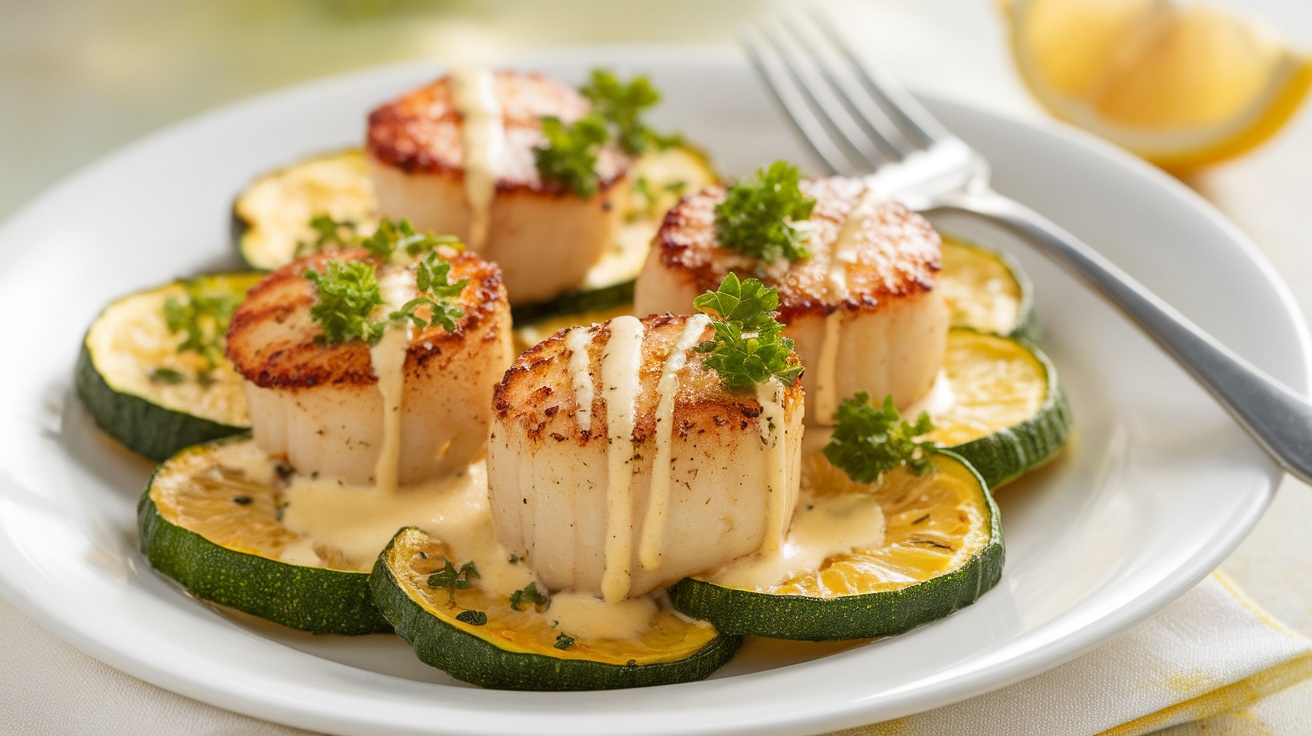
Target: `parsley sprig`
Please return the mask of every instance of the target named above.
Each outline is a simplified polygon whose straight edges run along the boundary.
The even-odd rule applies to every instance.
[[[450,283],[451,264],[438,256],[437,249],[441,246],[463,247],[454,237],[415,232],[408,220],[394,221],[383,219],[375,233],[360,242],[373,255],[373,259],[343,262],[329,261],[323,271],[309,269],[303,274],[315,284],[316,300],[311,309],[311,317],[321,327],[325,344],[338,344],[359,339],[374,345],[381,337],[390,323],[409,321],[418,329],[440,325],[449,332],[457,328],[456,320],[465,314],[455,301],[469,283],[468,279]],[[427,254],[415,263],[416,284],[418,295],[382,320],[373,318],[375,308],[385,304],[375,270],[376,261],[397,262],[398,258],[413,258],[420,254]],[[422,316],[421,311],[426,308],[429,316]]]
[[[351,261],[328,261],[323,272],[309,268],[304,274],[316,287],[316,299],[311,308],[311,317],[321,328],[326,344],[338,344],[355,340],[364,340],[372,345],[381,338],[386,328],[386,323],[371,318],[374,308],[385,303],[376,277],[374,262],[367,260]]]
[[[464,311],[452,301],[461,294],[469,282],[467,278],[450,284],[449,275],[451,264],[438,258],[437,253],[430,253],[416,265],[416,284],[420,295],[408,302],[390,316],[391,320],[409,319],[418,330],[439,324],[448,331],[456,330],[456,319],[464,315]],[[418,310],[424,306],[430,307],[430,315],[427,320],[417,314]]]
[[[778,302],[778,291],[753,278],[742,281],[731,271],[723,280],[717,291],[705,293],[694,300],[694,308],[711,316],[716,336],[696,346],[697,352],[708,353],[705,364],[719,373],[727,388],[737,391],[746,390],[777,376],[786,386],[792,385],[804,369],[792,353],[794,341],[782,335],[783,325],[773,318]]]
[[[558,183],[576,196],[589,197],[597,193],[598,185],[595,169],[597,157],[609,135],[604,119],[596,113],[591,113],[568,125],[556,117],[543,117],[542,129],[546,145],[534,148],[535,162],[538,170],[544,179]]]
[[[801,176],[797,168],[783,161],[776,161],[767,168],[758,170],[754,176],[728,186],[724,201],[715,207],[715,232],[721,246],[770,262],[782,258],[794,261],[811,256],[804,246],[805,228],[800,223],[809,219],[816,201],[802,193],[799,187]]]
[[[207,291],[203,278],[187,281],[185,300],[171,297],[164,302],[163,313],[167,328],[174,334],[182,333],[184,338],[177,348],[177,353],[190,352],[197,354],[202,359],[197,378],[202,385],[212,382],[211,373],[223,359],[226,333],[234,311],[244,298],[244,294],[225,291]],[[162,368],[152,379],[168,383],[182,383],[182,375]]]
[[[933,430],[933,425],[927,413],[921,411],[914,424],[904,421],[895,407],[891,396],[886,397],[881,407],[869,404],[869,395],[859,391],[851,398],[842,400],[834,416],[835,425],[831,441],[823,448],[823,454],[831,463],[845,472],[852,480],[863,483],[872,483],[884,472],[904,463],[916,475],[922,474],[931,467],[928,452],[934,448],[934,443],[915,439]]]
[[[534,150],[536,167],[545,180],[557,183],[578,197],[590,197],[598,192],[596,165],[598,155],[607,142],[614,138],[621,150],[631,155],[638,155],[653,149],[669,147],[679,141],[678,135],[661,135],[642,122],[642,114],[660,100],[660,95],[645,76],[638,76],[625,84],[611,71],[596,68],[580,92],[591,104],[591,112],[569,125],[553,116],[542,117],[542,127],[545,143]]]
[[[427,232],[416,232],[407,218],[395,221],[383,218],[373,235],[361,240],[360,244],[380,260],[395,260],[399,257],[412,257],[431,252],[444,245],[460,249],[464,247],[456,236],[444,235],[437,235]]]
[[[334,220],[329,214],[316,214],[309,221],[309,227],[316,234],[312,241],[300,241],[295,252],[299,256],[319,252],[327,249],[348,247],[358,242],[359,238],[356,221],[350,220]]]
[[[668,136],[657,133],[642,121],[642,114],[661,100],[660,94],[651,84],[647,76],[637,76],[627,83],[621,82],[613,72],[603,69],[593,69],[589,82],[579,89],[590,102],[594,111],[615,128],[617,141],[623,151],[632,155],[638,155],[654,148],[665,148],[678,142],[678,136]]]

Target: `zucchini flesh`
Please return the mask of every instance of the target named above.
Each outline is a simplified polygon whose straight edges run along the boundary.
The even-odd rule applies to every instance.
[[[285,551],[308,542],[284,527],[280,519],[281,487],[274,466],[246,435],[188,448],[158,466],[137,507],[141,547],[153,567],[176,581],[194,595],[301,631],[352,635],[385,632],[391,628],[373,604],[366,572],[322,566],[291,564],[279,559]]]
[[[874,484],[856,484],[817,452],[804,464],[803,489],[810,502],[830,495],[873,494],[884,511],[885,531],[882,545],[829,556],[820,566],[779,582],[749,589],[716,583],[715,573],[682,580],[668,591],[675,606],[688,615],[708,620],[724,632],[803,640],[837,640],[895,635],[945,616],[969,604],[996,585],[1001,576],[1005,554],[998,510],[982,479],[964,460],[952,454],[938,451],[931,456],[932,470],[920,477],[901,467],[887,472]]]
[[[184,305],[200,297],[233,306],[263,275],[243,273],[204,276],[138,292],[113,302],[102,311],[86,333],[75,370],[75,383],[78,395],[99,427],[130,449],[159,462],[184,447],[248,430],[249,426],[241,378],[222,354],[222,324],[216,324],[207,316],[199,326],[208,344],[203,352],[180,349],[189,335],[171,331],[165,314],[166,304]]]
[[[250,267],[260,270],[273,270],[318,249],[319,234],[309,224],[317,216],[326,216],[339,223],[351,223],[349,228],[343,227],[343,238],[351,233],[369,236],[378,226],[378,209],[364,152],[358,148],[313,156],[281,169],[261,175],[235,199],[232,210],[233,239],[240,256]]]
[[[658,611],[642,635],[633,639],[585,638],[560,630],[547,611],[528,603],[515,610],[508,598],[486,592],[477,579],[464,589],[433,587],[430,577],[450,561],[453,567],[459,563],[444,544],[415,528],[402,529],[380,556],[371,579],[376,603],[401,636],[412,645],[421,661],[444,670],[457,679],[490,688],[522,690],[584,690],[638,687],[703,679],[730,659],[739,645],[738,637],[723,636],[707,623],[688,620],[667,609]]]
[[[1073,422],[1070,407],[1054,366],[1042,351],[1026,340],[1000,336],[956,327],[949,332],[944,372],[952,399],[947,405],[928,409],[936,429],[925,437],[960,454],[978,470],[992,490],[1053,459],[1064,448]]]
[[[1033,340],[1038,336],[1039,326],[1034,304],[1032,284],[1017,262],[1006,253],[975,244],[945,233],[942,237],[942,264],[938,287],[949,307],[951,325]]]

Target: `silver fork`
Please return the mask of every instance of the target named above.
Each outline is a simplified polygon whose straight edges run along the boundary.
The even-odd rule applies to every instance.
[[[981,216],[1026,240],[1070,271],[1130,317],[1208,391],[1282,468],[1306,483],[1312,483],[1312,404],[1304,397],[1277,382],[1220,343],[1095,250],[1043,216],[990,189],[988,162],[943,126],[887,72],[869,60],[860,58],[819,12],[761,23],[744,31],[743,42],[755,66],[799,132],[832,173],[867,177],[868,182],[920,211],[952,211]]]

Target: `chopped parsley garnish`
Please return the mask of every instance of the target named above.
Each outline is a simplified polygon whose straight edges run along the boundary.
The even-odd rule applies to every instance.
[[[904,421],[895,407],[891,396],[886,397],[881,408],[870,405],[868,393],[858,392],[854,397],[842,400],[834,416],[835,425],[831,440],[823,449],[823,454],[832,464],[841,469],[855,482],[872,483],[884,472],[904,463],[916,475],[922,474],[930,468],[928,452],[934,448],[934,443],[915,439],[933,430],[933,425],[927,413],[921,412],[914,424]]]
[[[546,140],[545,145],[534,149],[535,161],[538,170],[544,179],[558,183],[576,196],[589,197],[597,193],[598,187],[595,165],[599,151],[608,138],[608,132],[604,119],[594,112],[568,125],[555,117],[543,117],[542,122],[542,131]]]
[[[209,373],[224,360],[224,345],[227,331],[233,312],[244,298],[244,294],[227,291],[206,291],[203,278],[186,282],[186,299],[168,298],[163,305],[163,313],[167,328],[174,334],[181,333],[185,335],[176,352],[193,352],[201,358],[198,379],[203,385],[210,382]],[[151,380],[169,383],[180,383],[181,374],[166,368],[160,368],[151,374]]]
[[[643,123],[641,117],[644,112],[658,103],[662,97],[646,76],[636,76],[627,84],[620,81],[612,71],[594,68],[589,82],[580,88],[580,92],[591,102],[593,111],[614,126],[618,144],[626,153],[637,155],[656,147],[664,148],[678,142],[677,136],[662,136]]]
[[[716,336],[696,346],[697,352],[708,353],[705,364],[719,373],[727,388],[731,390],[746,390],[777,376],[786,386],[792,385],[804,369],[792,354],[793,340],[782,335],[783,325],[773,318],[778,302],[778,291],[753,278],[742,281],[731,271],[723,280],[717,291],[705,293],[694,300],[695,309],[711,316]]]
[[[381,338],[386,328],[386,323],[372,319],[371,315],[375,308],[385,303],[376,277],[374,262],[367,260],[327,262],[325,272],[309,269],[303,274],[314,283],[317,294],[315,303],[311,307],[311,318],[322,327],[323,341],[329,344],[338,344],[358,339],[373,344]]]
[[[457,328],[456,320],[465,312],[453,302],[470,282],[467,278],[451,284],[449,276],[452,264],[438,257],[436,250],[441,246],[463,247],[454,237],[415,232],[407,219],[396,222],[384,219],[375,233],[360,243],[373,254],[374,259],[343,262],[329,261],[324,271],[309,269],[303,274],[315,284],[316,300],[311,309],[311,316],[321,327],[325,344],[338,344],[358,339],[374,344],[381,338],[390,323],[409,321],[418,329],[440,325],[449,332]],[[382,320],[373,318],[374,309],[385,304],[375,270],[376,261],[400,263],[426,253],[415,265],[417,296]],[[425,307],[428,311],[427,318],[419,313]]]
[[[482,611],[472,609],[468,609],[457,614],[455,618],[459,621],[474,626],[482,626],[486,625],[488,618],[486,613]]]
[[[444,588],[449,591],[451,604],[454,604],[454,596],[456,590],[468,589],[471,585],[471,581],[480,577],[474,564],[471,560],[456,568],[449,559],[445,559],[443,569],[429,575],[427,582],[431,588]]]
[[[800,173],[797,168],[782,161],[776,161],[767,168],[758,170],[754,176],[729,186],[724,201],[715,207],[715,232],[721,246],[770,262],[782,258],[794,261],[811,256],[804,246],[805,228],[798,224],[810,217],[816,201],[803,194],[799,189]]]
[[[357,224],[351,220],[335,221],[331,216],[324,214],[319,214],[312,217],[309,222],[309,226],[316,234],[314,240],[309,242],[303,241],[299,243],[296,252],[300,255],[317,252],[327,249],[348,247],[355,244],[358,240]]]
[[[173,385],[177,385],[186,381],[185,375],[176,370],[164,367],[159,367],[150,372],[149,377],[152,382]]]
[[[449,280],[450,263],[439,259],[436,253],[431,252],[416,265],[416,284],[420,295],[406,303],[400,310],[391,314],[390,319],[409,319],[417,329],[440,325],[449,332],[456,329],[456,319],[464,315],[463,310],[451,302],[461,294],[469,282],[467,278],[452,284]],[[417,314],[417,310],[424,306],[430,307],[430,317],[426,320]]]
[[[678,135],[661,135],[642,122],[642,114],[660,100],[660,96],[645,76],[639,76],[626,83],[620,81],[612,71],[596,69],[580,92],[591,104],[591,112],[569,125],[556,117],[546,116],[541,119],[545,143],[534,150],[536,166],[543,179],[559,184],[578,197],[590,197],[598,192],[596,162],[600,150],[613,137],[622,151],[636,156],[655,148],[664,148],[678,144]]]
[[[521,605],[527,605],[534,606],[548,604],[549,598],[538,590],[536,586],[536,582],[531,582],[529,585],[522,589],[514,591],[511,595],[509,600],[512,610],[518,611],[521,610]]]
[[[633,182],[633,191],[636,196],[642,200],[643,204],[641,210],[649,212],[654,208],[656,201],[656,195],[652,190],[649,180],[644,176],[638,176]],[[630,215],[630,219],[634,219],[638,216],[638,212],[635,212]]]
[[[360,244],[381,260],[395,260],[396,255],[415,256],[435,251],[439,246],[446,245],[460,249],[464,247],[456,237],[448,235],[436,235],[428,232],[418,233],[407,219],[395,221],[383,218],[374,234],[362,240]]]
[[[558,649],[565,650],[574,646],[575,640],[571,637],[563,633],[557,635],[557,638],[554,647]]]

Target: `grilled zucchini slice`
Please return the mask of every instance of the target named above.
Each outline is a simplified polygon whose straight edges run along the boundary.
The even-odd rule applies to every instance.
[[[319,248],[320,233],[309,224],[315,217],[324,216],[342,225],[341,236],[373,234],[379,222],[377,203],[363,150],[351,149],[333,153],[316,155],[259,177],[236,198],[232,210],[233,241],[242,259],[253,269],[270,271],[280,267]]]
[[[938,288],[942,292],[950,310],[950,324],[959,327],[969,327],[980,331],[1035,340],[1039,337],[1039,323],[1034,304],[1032,283],[1016,261],[1005,252],[988,248],[948,234],[942,234],[942,264]]]
[[[75,369],[76,392],[98,425],[128,448],[157,462],[185,447],[250,429],[240,377],[223,354],[223,338],[231,311],[263,274],[242,273],[203,276],[141,291],[122,298],[108,305],[87,330]]]
[[[280,557],[286,552],[314,544],[282,525],[280,471],[247,436],[237,436],[185,449],[159,466],[137,505],[141,547],[153,567],[181,584],[192,595],[296,629],[322,634],[365,634],[391,631],[391,627],[374,606],[366,571],[348,569],[325,550],[323,566],[286,563]]]
[[[658,610],[646,632],[634,639],[585,638],[560,630],[547,612],[528,604],[517,611],[506,597],[489,594],[475,579],[467,589],[432,587],[430,577],[450,563],[453,568],[461,563],[442,542],[415,528],[402,529],[380,556],[371,578],[375,602],[403,639],[410,643],[421,661],[444,670],[457,679],[490,688],[520,690],[588,690],[639,687],[704,679],[730,659],[740,645],[738,637],[721,635],[712,625],[685,618],[668,609]]]
[[[903,466],[886,472],[873,484],[856,483],[816,452],[804,464],[802,505],[845,494],[873,495],[882,509],[885,526],[882,545],[832,555],[816,567],[780,582],[751,589],[716,583],[714,574],[684,579],[669,590],[674,607],[688,615],[709,621],[726,633],[818,641],[877,637],[898,634],[948,615],[969,604],[996,585],[1002,573],[1005,554],[998,509],[978,473],[962,459],[947,452],[932,453],[930,471],[917,477]]]
[[[928,409],[936,429],[924,438],[955,451],[978,470],[992,490],[1052,460],[1061,450],[1068,439],[1073,421],[1068,401],[1054,365],[1036,346],[1020,338],[1009,338],[965,328],[953,328],[949,333],[944,372],[950,401]]]

